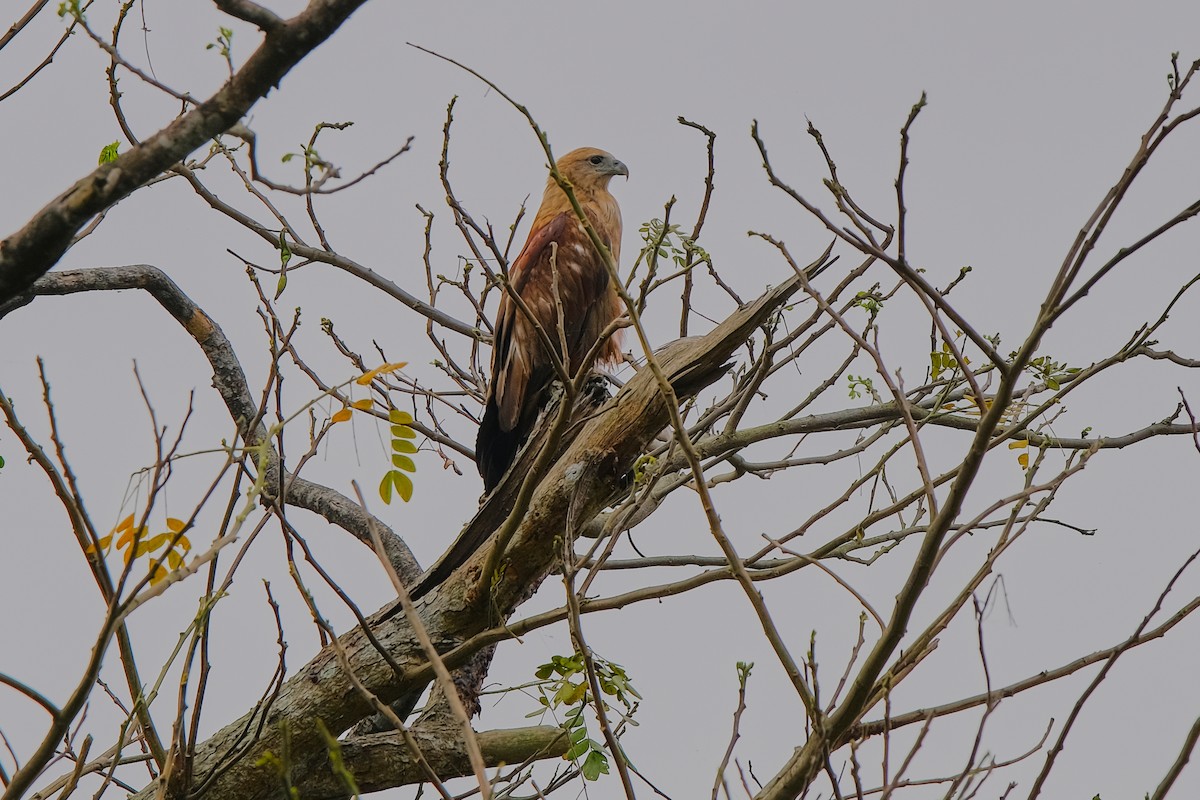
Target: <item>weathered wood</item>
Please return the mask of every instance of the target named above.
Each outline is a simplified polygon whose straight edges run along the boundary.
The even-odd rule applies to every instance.
[[[348,740],[340,746],[344,766],[353,776],[360,792],[374,792],[397,786],[422,782],[424,776],[400,734],[393,732],[367,735]],[[570,744],[565,729],[553,726],[536,726],[524,728],[484,731],[476,735],[486,766],[517,765],[531,758],[562,758]],[[472,771],[458,728],[451,726],[419,726],[412,729],[413,736],[436,773],[444,779],[470,775]],[[316,770],[297,786],[304,800],[334,800],[347,797],[347,787],[329,768]]]

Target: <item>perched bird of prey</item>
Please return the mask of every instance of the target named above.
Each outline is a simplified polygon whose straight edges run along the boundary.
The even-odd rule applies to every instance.
[[[510,268],[509,281],[512,289],[530,313],[526,315],[506,290],[501,298],[496,319],[490,385],[476,443],[476,461],[487,492],[500,482],[537,418],[545,398],[544,392],[557,376],[530,315],[545,332],[560,358],[563,340],[566,345],[565,365],[572,376],[592,368],[585,360],[607,326],[624,311],[601,257],[573,210],[566,195],[551,176],[524,247]],[[608,152],[593,148],[580,148],[564,155],[556,163],[559,173],[569,181],[585,215],[615,260],[619,259],[622,227],[619,205],[607,188],[614,175],[628,176],[628,168]],[[595,360],[611,363],[620,359],[619,343],[615,334],[600,349]],[[556,290],[563,322],[560,330]]]

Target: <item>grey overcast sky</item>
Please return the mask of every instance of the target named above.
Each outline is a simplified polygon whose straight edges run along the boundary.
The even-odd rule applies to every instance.
[[[1166,96],[1170,53],[1200,59],[1200,4],[1192,2],[622,2],[375,2],[368,5],[251,112],[266,171],[295,182],[299,167],[278,157],[303,146],[316,122],[354,121],[354,128],[325,136],[319,152],[352,176],[414,136],[413,149],[359,188],[323,200],[324,221],[334,247],[420,294],[423,206],[437,214],[434,266],[448,276],[462,267],[436,171],[447,102],[457,95],[450,173],[470,211],[504,229],[527,197],[536,205],[544,179],[544,158],[526,123],[499,97],[465,72],[407,45],[409,41],[470,64],[531,109],[560,153],[581,145],[605,147],[630,166],[631,180],[613,185],[624,212],[626,258],[640,247],[636,229],[676,196],[675,218],[691,223],[702,193],[703,137],[675,122],[680,114],[717,131],[717,190],[703,243],[744,298],[786,278],[786,265],[747,229],[772,232],[804,260],[824,250],[829,236],[767,182],[748,129],[757,119],[778,171],[821,203],[824,165],[804,126],[818,126],[859,202],[891,214],[899,127],[923,91],[929,103],[915,126],[909,182],[910,257],[941,286],[970,264],[955,304],[980,329],[1016,346],[1074,235],[1122,170]],[[1001,564],[1006,599],[985,622],[992,685],[1001,685],[1122,640],[1149,610],[1171,574],[1197,546],[1197,454],[1183,436],[1099,456],[1065,493],[1058,515],[1097,534],[1042,530]],[[0,321],[0,385],[40,438],[47,438],[34,357],[44,358],[69,453],[98,525],[124,517],[132,473],[153,461],[149,424],[131,367],[136,363],[161,422],[176,429],[193,391],[196,413],[184,450],[209,449],[231,429],[192,341],[144,295],[43,298]],[[721,585],[691,596],[588,619],[592,646],[627,669],[645,699],[626,742],[637,765],[671,798],[708,796],[736,698],[735,661],[756,661],[737,756],[765,781],[803,739],[803,712],[736,589]],[[0,429],[0,669],[61,697],[85,657],[101,610],[50,490],[7,429]],[[1043,798],[1140,798],[1160,781],[1199,710],[1200,627],[1191,619],[1164,640],[1129,653],[1083,712]],[[207,209],[181,180],[171,180],[130,197],[61,262],[67,268],[148,263],[162,268],[226,329],[257,386],[268,364],[255,298],[229,249],[266,265],[278,257],[255,238]],[[94,167],[100,147],[122,137],[108,106],[104,53],[76,35],[39,77],[0,106],[5,157],[0,195],[1,237]],[[256,575],[267,577],[284,600],[293,669],[318,647],[274,534],[257,544],[216,621],[214,682],[204,728],[213,732],[254,702],[274,669],[274,626]],[[326,345],[317,321],[325,317],[361,352],[376,342],[423,380],[437,381],[422,319],[349,277],[317,265],[293,273],[281,309],[303,308],[302,343],[331,377],[353,377]],[[1046,340],[1043,351],[1078,366],[1110,353],[1197,271],[1200,226],[1184,226],[1107,280]],[[206,97],[226,76],[220,55],[204,46],[231,24],[235,64],[254,48],[255,32],[218,14],[211,3],[143,0],[122,52],[172,87]],[[856,464],[718,491],[722,519],[745,549],[797,525],[856,475]],[[1182,390],[1200,406],[1200,378],[1143,365],[1071,404],[1061,434],[1126,432],[1170,415]],[[469,461],[457,476],[431,456],[421,459],[413,502],[378,510],[428,565],[472,512],[481,487]],[[1200,183],[1200,131],[1183,131],[1148,171],[1101,242],[1111,253],[1195,200]],[[764,590],[798,651],[816,629],[820,659],[838,673],[856,633],[857,607],[833,584],[805,571],[804,580]],[[1052,717],[1060,723],[1093,671],[1004,703],[991,723],[984,746],[1005,761],[1035,746]],[[970,623],[952,628],[932,660],[893,699],[903,711],[985,690]],[[372,557],[346,536],[306,518],[311,543],[366,610],[386,602],[390,586]],[[184,584],[131,620],[152,677],[193,615],[198,589]],[[351,478],[375,486],[380,460],[376,431],[362,425],[329,444],[308,475],[347,491]],[[647,553],[715,552],[698,507],[675,501],[633,538]],[[502,646],[492,678],[499,684],[521,684],[546,657],[571,649],[566,629],[552,628]],[[65,26],[46,12],[0,55],[0,92],[39,63]],[[974,727],[935,724],[912,777],[953,774],[967,758]],[[917,381],[928,360],[927,320],[912,303],[910,320],[892,319],[893,361]],[[179,106],[124,75],[132,126],[145,136],[169,121]],[[0,726],[20,753],[35,741],[43,718],[28,702],[0,689]],[[181,463],[167,503],[188,509],[212,466],[201,457]],[[1164,345],[1200,357],[1195,300],[1163,328]],[[480,729],[521,725],[533,701],[513,695],[484,708]],[[879,607],[888,608],[897,577],[846,568],[846,576]],[[991,780],[980,797],[997,797],[1013,779],[1022,798],[1042,761],[1040,754]],[[1022,477],[1006,452],[988,465],[989,497],[1017,490]],[[718,318],[730,305],[714,291],[697,296],[696,311]],[[647,316],[658,344],[674,336],[677,315]],[[1200,767],[1185,772],[1172,797],[1200,797]],[[90,14],[98,31],[111,30],[114,2],[99,0]],[[1200,593],[1200,578],[1187,574],[1170,607]],[[248,203],[236,181],[212,176],[222,196]],[[117,718],[98,696],[88,719],[98,727]],[[558,605],[561,589],[550,582],[529,609]],[[798,396],[826,374],[819,365],[795,378]],[[588,788],[592,799],[621,795],[612,777]],[[25,0],[5,0],[0,24],[25,12]],[[323,606],[345,628],[351,621],[327,596]],[[930,604],[957,587],[931,586]],[[601,584],[604,593],[626,585],[619,576]],[[287,15],[303,3],[267,3]],[[908,796],[942,796],[936,785]]]

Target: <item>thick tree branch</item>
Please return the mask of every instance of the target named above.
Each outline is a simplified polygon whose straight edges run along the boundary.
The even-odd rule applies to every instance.
[[[341,755],[345,767],[354,777],[360,792],[366,793],[421,782],[425,777],[399,733],[393,731],[350,738],[341,744]],[[475,734],[487,766],[516,765],[529,761],[562,757],[570,747],[566,732],[562,727],[535,726],[482,732]],[[439,726],[417,726],[410,731],[433,768],[444,779],[471,775],[471,766],[458,732]],[[299,784],[300,796],[310,800],[335,800],[346,796],[346,786],[330,770],[314,770],[308,779]]]
[[[421,620],[439,652],[446,652],[509,616],[553,565],[568,515],[583,523],[600,511],[617,486],[622,485],[635,461],[667,423],[669,414],[654,376],[644,369],[584,424],[578,436],[538,486],[528,510],[504,554],[498,576],[488,584],[487,602],[478,602],[479,575],[490,550],[486,544],[444,581],[416,604]],[[334,647],[326,647],[281,688],[268,710],[256,708],[197,747],[194,774],[206,784],[206,798],[252,800],[273,796],[280,788],[272,772],[255,765],[264,751],[280,752],[284,735],[289,739],[293,780],[301,783],[326,770],[326,743],[316,724],[318,719],[331,732],[343,732],[374,710],[339,665]],[[360,628],[341,636],[340,645],[358,681],[385,703],[428,683],[432,672],[404,615],[388,607],[371,619],[374,639],[391,655],[386,660]],[[680,340],[660,352],[659,364],[679,397],[690,396],[724,373],[726,360],[798,287],[798,280],[791,279],[735,313],[705,337]],[[245,731],[261,727],[258,741],[230,756]],[[452,669],[466,662],[472,653],[460,648],[446,663]],[[148,800],[157,788],[151,784],[135,797]],[[404,670],[398,677],[392,663]],[[485,505],[480,514],[494,513]]]
[[[301,60],[324,41],[367,0],[313,0],[301,14],[270,28],[259,48],[221,89],[204,102],[122,155],[115,161],[100,166],[38,212],[24,227],[0,242],[0,304],[18,295],[53,266],[67,250],[76,234],[88,221],[162,173],[203,144],[235,124],[261,98],[265,96]]]

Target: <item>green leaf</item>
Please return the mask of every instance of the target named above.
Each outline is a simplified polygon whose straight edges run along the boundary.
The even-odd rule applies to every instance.
[[[289,262],[292,256],[290,249],[287,244],[285,236],[285,232],[281,229],[278,240],[281,261],[281,265],[285,267]]]
[[[594,781],[598,779],[600,775],[609,773],[609,766],[607,758],[602,752],[593,750],[585,760],[581,768],[581,771],[586,780]]]
[[[384,503],[390,505],[392,497],[392,472],[389,472],[384,475],[379,488],[379,494]]]
[[[564,760],[573,761],[577,759],[590,751],[590,742],[586,740],[576,744],[571,747],[564,756]]]
[[[409,439],[416,438],[416,432],[412,429],[405,425],[399,424],[391,425],[391,433],[393,437]]]
[[[100,152],[98,163],[100,165],[116,161],[118,157],[119,141],[115,141],[110,144],[104,146]]]
[[[388,473],[397,492],[405,502],[409,502],[413,494],[413,482],[402,472],[394,470]]]
[[[566,685],[574,690],[566,695],[566,703],[572,705],[580,702],[584,700],[587,691],[586,684],[582,682],[576,686],[569,683]]]
[[[412,416],[407,412],[395,409],[389,410],[389,421],[394,424],[406,425],[414,421]]]
[[[416,472],[416,467],[412,459],[407,456],[398,454],[394,454],[392,457],[392,462],[396,468],[410,472]]]
[[[392,449],[397,452],[402,453],[414,454],[418,452],[417,447],[411,442],[401,439],[392,439]]]

